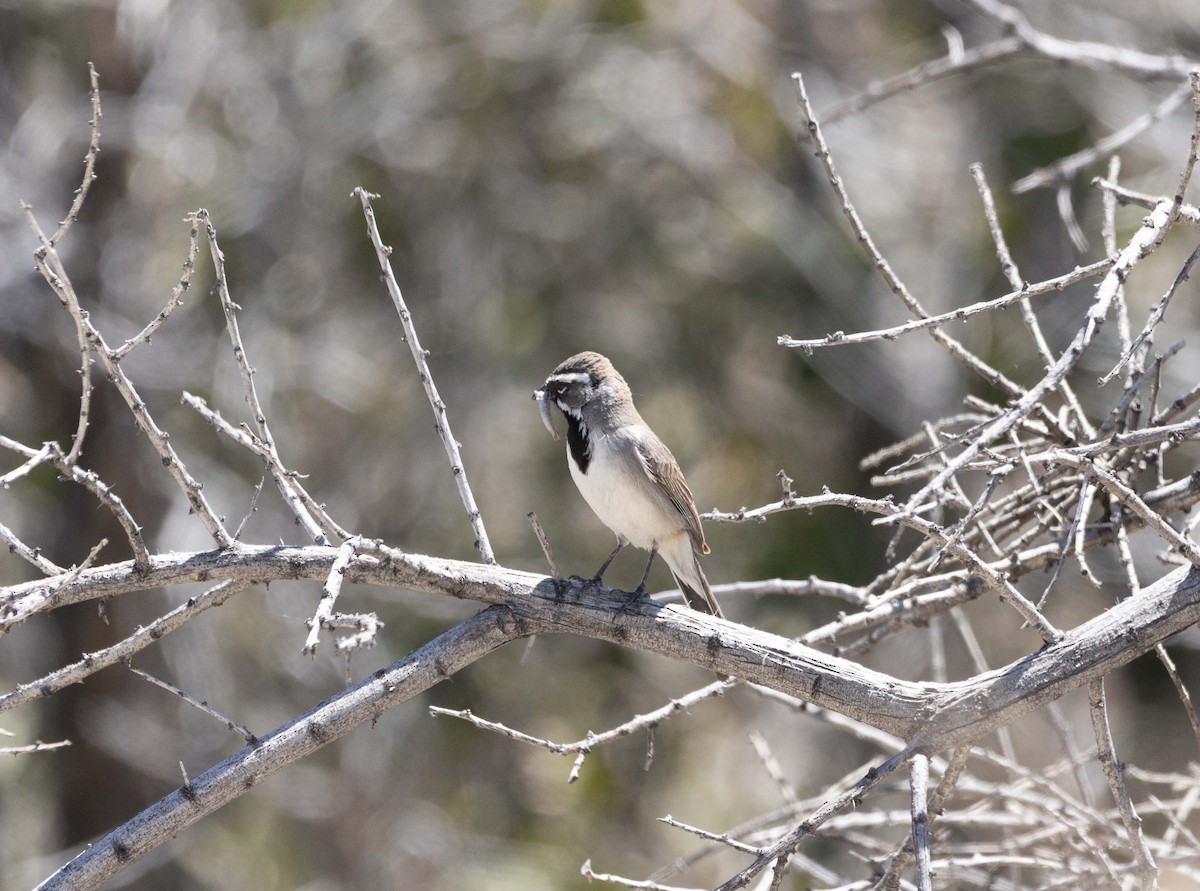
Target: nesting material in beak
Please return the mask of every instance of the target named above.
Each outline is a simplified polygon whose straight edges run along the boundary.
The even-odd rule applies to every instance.
[[[559,441],[561,438],[554,426],[551,413],[549,394],[543,389],[534,392],[533,397],[538,403],[540,415],[543,423],[552,436],[554,440]]]

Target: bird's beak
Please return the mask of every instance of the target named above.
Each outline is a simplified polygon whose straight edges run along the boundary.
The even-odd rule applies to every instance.
[[[560,436],[554,427],[550,407],[550,399],[548,394],[543,388],[534,392],[533,397],[538,403],[540,415],[543,423],[552,436],[555,441],[560,440]]]

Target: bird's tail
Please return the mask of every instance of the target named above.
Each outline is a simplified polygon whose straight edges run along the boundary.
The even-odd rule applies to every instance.
[[[660,551],[673,576],[683,593],[688,606],[693,610],[723,618],[723,614],[713,594],[699,563],[698,556],[692,548],[690,539],[683,535],[674,547],[665,548]]]

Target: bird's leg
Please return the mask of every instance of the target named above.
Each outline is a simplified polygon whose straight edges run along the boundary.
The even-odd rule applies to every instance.
[[[650,557],[648,561],[640,583],[632,594],[621,607],[618,613],[622,615],[634,607],[646,598],[645,591],[645,586],[652,566],[658,551],[657,546],[652,546],[650,553]]]
[[[645,586],[656,556],[658,552],[657,546],[652,546],[649,559],[640,582],[634,593],[639,597],[645,596]]]
[[[618,537],[617,545],[591,579],[591,583],[597,585],[601,585],[602,576],[615,557],[626,544],[625,540]]]

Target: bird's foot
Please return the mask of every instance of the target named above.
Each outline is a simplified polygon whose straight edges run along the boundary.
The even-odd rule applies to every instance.
[[[634,590],[621,606],[618,611],[618,615],[623,615],[633,610],[641,604],[651,599],[645,592],[644,587],[640,586]]]

